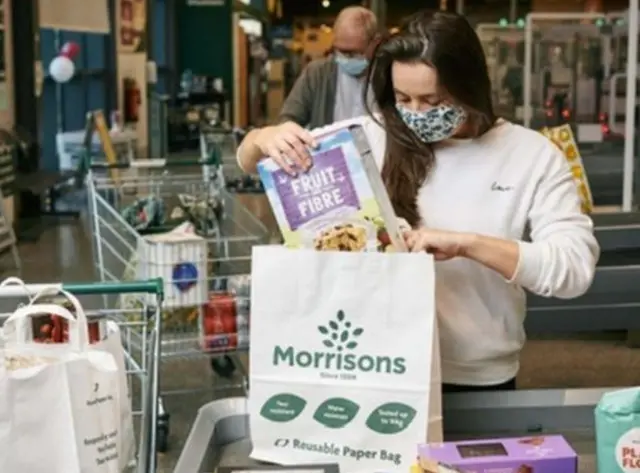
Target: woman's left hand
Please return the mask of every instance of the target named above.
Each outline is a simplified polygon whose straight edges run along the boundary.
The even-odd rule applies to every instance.
[[[411,230],[404,233],[405,241],[410,251],[415,252],[420,252],[425,251],[433,255],[436,261],[444,261],[461,256],[465,256],[466,252],[473,240],[474,235],[467,233],[436,230],[424,228]]]

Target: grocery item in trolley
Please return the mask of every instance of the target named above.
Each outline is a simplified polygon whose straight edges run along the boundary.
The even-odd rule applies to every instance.
[[[197,233],[204,236],[210,236],[215,235],[219,227],[219,223],[223,217],[223,204],[221,199],[216,195],[209,195],[204,198],[200,198],[186,194],[178,194],[178,198],[180,205],[173,210],[171,214],[171,219],[178,220],[186,220],[192,223]]]
[[[519,438],[476,440],[421,445],[418,449],[418,464],[420,473],[453,473],[476,472],[480,473],[498,471],[518,473],[577,473],[577,466],[578,458],[576,453],[562,436],[556,435]],[[598,470],[608,472],[613,470]]]
[[[555,144],[563,153],[568,162],[575,182],[578,188],[583,212],[588,213],[592,212],[593,208],[593,199],[586,172],[585,167],[578,149],[578,146],[572,131],[570,125],[566,124],[561,126],[548,128],[544,128],[540,131]]]
[[[67,343],[69,339],[68,322],[64,319],[52,313],[47,315],[36,315],[31,318],[31,335],[35,342],[42,343]],[[89,343],[94,344],[99,342],[103,339],[106,332],[106,319],[87,321],[88,331]],[[53,304],[64,307],[71,313],[75,315],[75,308],[73,304],[67,297],[55,296],[46,296],[39,299],[39,302]]]
[[[237,346],[238,349],[247,349],[249,346],[250,318],[250,301],[249,297],[236,297],[236,324]]]
[[[595,409],[595,420],[597,463],[597,471],[609,473],[624,473],[640,470],[640,388],[635,387],[609,392],[604,394]]]
[[[203,348],[205,351],[216,352],[234,350],[237,346],[236,307],[235,297],[231,294],[227,293],[211,293],[208,304],[204,306],[202,327],[203,337]]]
[[[249,298],[228,292],[215,292],[210,294],[209,302],[204,307],[202,319],[202,347],[204,351],[213,353],[230,351],[236,349],[247,349],[249,345]]]
[[[123,209],[121,213],[122,218],[137,231],[143,231],[152,228],[161,227],[165,222],[165,207],[163,199],[154,195],[149,195],[138,199]]]
[[[181,226],[180,229],[165,233],[146,236],[139,241],[138,252],[139,257],[138,270],[138,278],[143,279],[162,278],[165,282],[165,291],[164,308],[170,308],[204,305],[208,299],[208,286],[207,271],[208,253],[207,240],[197,235],[183,231]]]
[[[363,129],[358,124],[338,129],[327,133],[323,128],[312,132],[317,138],[319,147],[311,151],[314,166],[307,172],[292,176],[281,169],[273,159],[267,158],[258,163],[258,171],[283,236],[285,245],[291,248],[305,248],[326,251],[383,251],[406,250],[398,223]]]

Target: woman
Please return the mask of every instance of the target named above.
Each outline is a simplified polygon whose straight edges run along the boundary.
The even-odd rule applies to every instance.
[[[436,260],[436,300],[441,344],[443,387],[445,392],[513,389],[519,366],[519,355],[524,343],[525,289],[540,296],[570,298],[583,294],[592,282],[599,253],[591,219],[581,212],[578,193],[567,163],[559,150],[541,134],[497,118],[493,110],[487,66],[480,41],[468,22],[459,15],[441,12],[433,14],[420,13],[378,47],[367,78],[381,116],[362,118],[354,121],[362,124],[374,150],[385,150],[376,157],[397,215],[407,221],[413,229],[405,234],[410,250],[431,252]],[[287,169],[312,165],[305,145],[314,146],[311,135],[289,123],[280,132],[239,151],[239,163],[249,172],[264,153],[272,156]]]

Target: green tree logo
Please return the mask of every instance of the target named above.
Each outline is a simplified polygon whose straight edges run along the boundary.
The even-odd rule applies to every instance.
[[[326,326],[318,326],[318,331],[325,337],[323,341],[324,346],[330,348],[334,348],[338,351],[349,350],[355,349],[358,345],[357,338],[362,335],[363,329],[359,327],[353,328],[351,322],[347,321],[343,310],[338,310],[335,320],[330,320]]]

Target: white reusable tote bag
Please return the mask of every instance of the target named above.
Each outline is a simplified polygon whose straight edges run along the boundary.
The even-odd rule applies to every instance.
[[[132,413],[132,404],[127,377],[124,350],[119,326],[114,321],[106,321],[106,334],[101,334],[102,341],[91,345],[91,349],[104,351],[113,355],[118,368],[121,417],[120,434],[119,461],[120,469],[123,470],[135,460],[135,434]],[[81,312],[86,317],[84,310],[79,300],[72,294],[62,289],[58,286],[53,286],[42,289],[32,300],[32,304],[42,297],[62,295],[73,305],[75,314]]]
[[[114,321],[107,321],[106,328],[106,335],[101,342],[92,345],[93,350],[102,350],[113,355],[115,361],[118,368],[119,379],[119,383],[121,430],[120,440],[121,440],[119,460],[121,470],[123,470],[135,460],[135,435],[132,412],[132,402],[131,395],[127,379],[124,349],[119,326]]]
[[[32,304],[18,309],[5,323],[5,390],[11,409],[7,443],[3,446],[6,450],[0,472],[57,473],[119,473],[120,413],[118,379],[118,369],[113,356],[106,352],[90,349],[88,342],[86,318],[81,310],[75,317],[63,307],[53,304]],[[30,318],[41,314],[54,314],[67,320],[70,340],[68,344],[36,344],[28,339]]]
[[[9,429],[11,420],[10,413],[11,411],[7,393],[4,348],[4,336],[2,328],[0,326],[0,445],[6,445],[9,438]],[[0,447],[0,471],[5,471],[1,469],[6,452],[5,448]]]
[[[11,413],[10,405],[7,393],[5,361],[4,354],[4,350],[5,340],[3,327],[0,327],[0,445],[7,445],[9,433],[9,425],[11,421],[10,411]],[[24,293],[25,297],[30,300],[30,294],[29,290],[23,281],[16,277],[9,277],[0,282],[0,288],[11,286],[19,286]],[[0,471],[4,471],[1,467],[3,464],[6,451],[4,448],[0,448]]]
[[[253,459],[282,464],[293,464],[339,462],[342,473],[407,472],[415,459],[417,443],[426,442],[432,393],[440,395],[440,380],[432,378],[435,328],[434,275],[433,259],[428,254],[321,252],[266,246],[254,248],[252,264],[252,314],[249,409]],[[433,421],[440,426],[441,412],[436,412]]]

